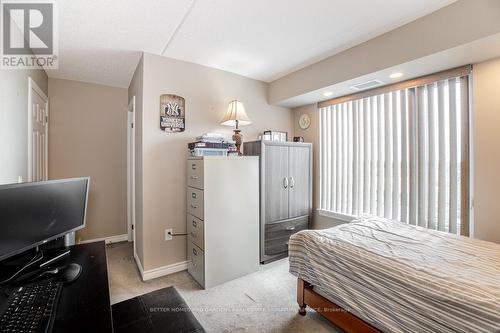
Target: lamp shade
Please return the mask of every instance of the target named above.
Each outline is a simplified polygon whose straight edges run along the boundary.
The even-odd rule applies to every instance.
[[[234,100],[229,103],[227,111],[224,117],[221,121],[221,125],[231,126],[235,126],[238,120],[238,125],[243,126],[248,125],[252,123],[245,111],[243,103],[236,100]]]

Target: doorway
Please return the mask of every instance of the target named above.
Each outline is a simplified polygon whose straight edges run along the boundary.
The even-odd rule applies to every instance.
[[[48,133],[49,107],[48,98],[45,94],[31,77],[28,77],[28,135],[28,149],[27,182],[48,180]]]

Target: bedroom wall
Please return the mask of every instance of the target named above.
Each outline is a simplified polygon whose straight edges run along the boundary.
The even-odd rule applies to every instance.
[[[474,158],[474,210],[475,234],[477,238],[500,243],[500,206],[498,202],[500,195],[500,156],[497,151],[500,146],[500,133],[499,129],[500,119],[500,58],[473,65],[473,119],[474,127],[473,134],[474,146],[473,150]]]
[[[293,115],[289,109],[271,106],[267,102],[267,84],[262,82],[212,68],[145,53],[143,58],[144,74],[142,129],[142,155],[143,207],[142,216],[144,237],[143,250],[143,268],[147,270],[186,261],[186,237],[175,237],[170,241],[164,241],[165,228],[171,228],[178,233],[185,233],[186,217],[185,199],[187,143],[204,132],[221,132],[232,136],[232,128],[219,125],[230,100],[237,99],[242,101],[253,124],[242,128],[244,140],[257,139],[259,134],[268,129],[288,131],[289,136],[293,135]],[[166,93],[180,95],[186,99],[186,129],[183,133],[169,134],[159,129],[159,96]]]
[[[86,227],[77,233],[77,241],[127,234],[126,195],[126,164],[127,89],[74,81],[49,78],[49,87],[50,115],[49,122],[49,179],[85,176],[91,176],[87,214]]]
[[[312,229],[323,229],[332,227],[346,221],[338,220],[332,218],[320,215],[316,208],[319,207],[318,201],[320,196],[320,166],[319,159],[320,161],[319,140],[319,114],[316,103],[293,109],[294,117],[294,130],[295,136],[300,136],[304,137],[305,142],[309,142],[313,143],[313,206]],[[309,128],[304,130],[298,125],[299,117],[304,114],[308,114],[311,119],[311,124]]]
[[[25,181],[27,180],[28,148],[28,131],[27,133],[28,112],[27,108],[28,102],[28,78],[31,77],[46,95],[48,92],[48,80],[47,75],[43,69],[17,70],[10,70],[2,69],[0,72],[0,178],[0,184],[11,183],[17,183],[20,176]]]
[[[500,157],[492,147],[500,147],[500,133],[498,124],[500,124],[500,95],[497,90],[500,85],[500,58],[473,65],[473,145],[474,221],[475,237],[481,239],[500,243],[500,207],[497,200],[500,196]],[[295,135],[304,137],[306,141],[313,143],[315,148],[314,153],[314,209],[318,208],[317,201],[319,194],[319,113],[315,104],[305,106],[293,109],[295,121]],[[321,215],[315,209],[313,219],[313,227],[317,229],[328,228],[346,222]],[[298,125],[298,119],[303,114],[308,114],[311,118],[311,127],[306,130],[301,130]]]
[[[128,100],[130,101],[135,95],[135,119],[134,123],[135,131],[135,222],[134,226],[135,234],[136,252],[141,265],[144,260],[143,251],[144,244],[143,231],[143,219],[142,221],[143,211],[142,196],[143,192],[142,169],[142,131],[143,101],[143,92],[144,86],[143,82],[144,68],[143,56],[142,55],[134,73],[128,90]]]

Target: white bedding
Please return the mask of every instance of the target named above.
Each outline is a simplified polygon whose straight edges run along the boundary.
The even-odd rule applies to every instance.
[[[341,225],[330,229],[302,231],[292,236],[289,244],[290,272],[313,285],[316,290],[338,305],[343,307],[362,319],[385,332],[500,332],[500,245],[492,243],[430,230],[384,219],[370,218]]]

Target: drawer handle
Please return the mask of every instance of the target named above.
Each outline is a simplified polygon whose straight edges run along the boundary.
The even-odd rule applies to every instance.
[[[196,205],[190,204],[190,207],[194,209],[197,209],[199,207]]]
[[[195,227],[196,229],[197,225],[196,221],[194,221],[193,219],[192,223],[193,227]]]
[[[200,177],[197,176],[190,176],[191,179],[196,180]]]
[[[295,226],[288,226],[287,225],[286,230],[291,231],[295,229]]]
[[[193,232],[190,233],[193,238],[197,238],[195,233]]]
[[[194,247],[192,250],[192,251],[194,255],[197,255],[197,251]]]
[[[192,164],[192,170],[196,170],[196,164]]]
[[[196,199],[197,195],[196,197],[196,193],[193,192],[192,194],[192,198]]]

